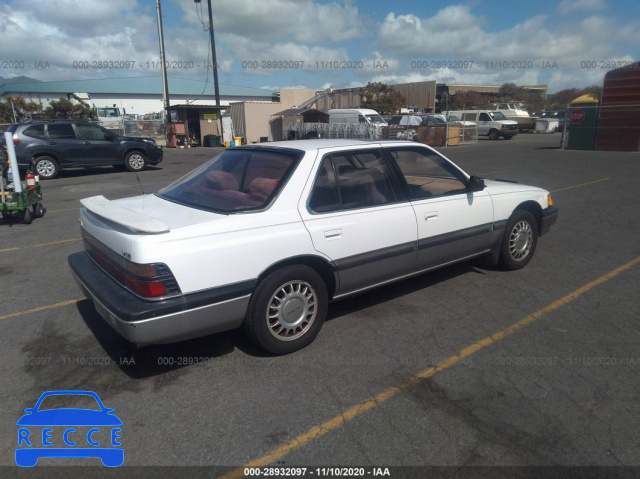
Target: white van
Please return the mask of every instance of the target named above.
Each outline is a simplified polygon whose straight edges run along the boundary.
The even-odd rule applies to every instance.
[[[381,117],[377,111],[370,109],[332,109],[328,111],[329,117],[329,123],[369,124],[379,129],[388,125],[386,121]]]
[[[467,121],[476,122],[479,136],[487,136],[492,140],[496,140],[501,136],[506,139],[510,139],[518,133],[518,125],[516,121],[510,120],[500,111],[484,110],[462,110],[458,111],[450,111],[445,114],[448,116],[455,116],[459,118],[463,121]]]

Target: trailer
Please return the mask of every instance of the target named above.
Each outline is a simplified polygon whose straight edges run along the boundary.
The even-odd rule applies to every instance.
[[[13,140],[11,133],[7,132],[5,138],[7,149],[7,162],[2,167],[0,178],[0,208],[3,219],[8,220],[12,219],[14,213],[18,213],[25,224],[31,224],[34,217],[39,218],[43,217],[46,211],[42,203],[42,194],[39,179],[30,171],[26,172],[24,184],[21,180],[16,158]]]

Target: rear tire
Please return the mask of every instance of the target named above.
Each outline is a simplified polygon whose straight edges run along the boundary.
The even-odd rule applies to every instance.
[[[41,179],[53,179],[58,175],[59,171],[59,166],[56,161],[56,160],[51,157],[47,156],[41,156],[34,160],[34,169]]]
[[[46,210],[41,203],[37,203],[33,205],[33,214],[35,218],[41,218],[45,215],[46,211]]]
[[[28,225],[32,223],[32,216],[30,211],[27,207],[27,209],[23,210],[22,215],[24,223]]]
[[[500,262],[501,266],[508,270],[517,270],[525,267],[533,256],[537,245],[538,233],[537,221],[532,213],[526,210],[516,210],[512,215],[508,222],[503,236],[500,254]]]
[[[251,297],[244,322],[243,328],[252,342],[267,352],[277,355],[287,354],[303,348],[313,342],[321,328],[326,316],[328,305],[328,296],[325,283],[318,273],[310,267],[302,265],[291,265],[276,271],[261,281]]]

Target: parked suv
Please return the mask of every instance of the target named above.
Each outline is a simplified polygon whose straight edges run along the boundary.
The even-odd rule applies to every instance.
[[[78,120],[28,120],[28,121],[11,125],[6,131],[12,133],[19,169],[32,168],[43,179],[50,179],[56,177],[61,169],[77,167],[104,166],[124,167],[130,171],[143,171],[148,164],[155,165],[162,161],[163,152],[153,139],[121,136],[96,124]],[[0,145],[5,149],[5,140],[3,136]]]

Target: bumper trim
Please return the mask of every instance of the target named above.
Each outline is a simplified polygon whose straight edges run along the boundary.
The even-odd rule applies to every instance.
[[[540,219],[539,236],[546,234],[550,229],[553,224],[557,221],[558,217],[558,208],[554,206],[550,206],[542,211],[541,217]]]
[[[196,301],[190,300],[185,296],[155,303],[145,301],[133,295],[114,281],[90,259],[84,251],[70,256],[69,261],[74,278],[86,297],[92,300],[97,311],[108,324],[127,340],[140,346],[151,344],[166,344],[238,328],[244,319],[251,294],[246,285],[232,287],[233,293],[226,290],[230,287],[218,288],[205,294],[211,299],[207,302],[201,297],[203,293],[199,293]]]

